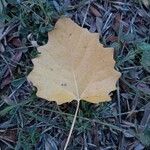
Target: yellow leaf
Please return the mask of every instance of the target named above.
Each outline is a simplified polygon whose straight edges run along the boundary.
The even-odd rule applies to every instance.
[[[47,44],[38,48],[39,52],[42,54],[37,58],[33,60],[34,66],[33,70],[28,77],[38,89],[37,94],[38,96],[46,99],[51,101],[55,101],[60,104],[74,100],[79,100],[83,99],[93,103],[96,103],[110,100],[109,93],[115,89],[115,84],[121,74],[114,70],[113,49],[111,48],[104,48],[102,44],[99,43],[99,35],[96,33],[91,33],[86,29],[82,28],[69,19],[63,18],[65,19],[59,19],[56,25],[54,30],[48,34],[49,39]]]

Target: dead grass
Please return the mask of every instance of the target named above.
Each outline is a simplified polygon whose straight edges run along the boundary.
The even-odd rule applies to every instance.
[[[117,84],[117,91],[112,92],[112,102],[95,105],[82,101],[71,142],[68,148],[69,150],[78,149],[92,150],[101,149],[127,149],[149,149],[150,137],[150,83],[150,61],[148,56],[150,55],[150,33],[149,29],[150,25],[150,10],[140,3],[131,0],[105,1],[101,0],[87,1],[81,1],[69,0],[64,2],[56,1],[48,1],[40,0],[36,1],[10,2],[4,0],[0,2],[1,6],[0,38],[0,134],[0,149],[22,149],[26,150],[33,149],[53,149],[51,150],[63,149],[71,124],[76,105],[75,101],[69,104],[64,104],[59,106],[54,102],[49,102],[36,97],[36,88],[31,85],[27,82],[26,77],[33,67],[31,59],[39,54],[31,41],[36,41],[40,45],[46,43],[47,39],[46,33],[52,29],[57,19],[62,15],[69,16],[77,23],[93,32],[98,32],[100,35],[100,41],[106,46],[111,46],[115,48],[115,52],[114,57],[116,61],[116,67],[122,74],[122,76]]]

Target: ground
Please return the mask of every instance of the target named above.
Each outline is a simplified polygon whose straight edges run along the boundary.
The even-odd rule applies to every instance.
[[[120,71],[122,75],[117,83],[117,90],[111,93],[112,101],[100,104],[93,104],[82,101],[73,133],[68,150],[118,150],[137,150],[150,149],[150,43],[150,7],[141,1],[131,0],[117,0],[115,1],[105,0],[25,0],[1,0],[0,3],[0,83],[0,148],[3,150],[7,149],[26,150],[35,149],[44,150],[62,150],[66,141],[76,107],[76,100],[59,106],[54,102],[50,102],[36,96],[36,89],[26,78],[30,72],[34,67],[31,60],[39,54],[35,45],[44,45],[47,41],[47,32],[52,30],[58,18],[62,16],[69,17],[81,26],[88,29],[91,32],[98,32],[100,36],[100,41],[106,47],[114,47],[114,58],[116,62],[115,68]]]

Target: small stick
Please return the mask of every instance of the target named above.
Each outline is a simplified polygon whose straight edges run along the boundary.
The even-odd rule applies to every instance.
[[[80,100],[77,100],[77,105],[76,109],[72,123],[69,133],[67,140],[64,147],[64,150],[66,150],[70,140],[74,127],[76,120],[79,108],[80,102]]]

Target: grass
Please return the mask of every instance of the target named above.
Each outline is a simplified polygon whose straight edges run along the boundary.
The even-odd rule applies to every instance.
[[[54,102],[50,102],[36,97],[36,88],[31,85],[26,79],[26,77],[32,69],[33,65],[31,59],[37,56],[38,53],[33,42],[35,41],[40,45],[47,43],[47,32],[52,30],[57,19],[62,15],[69,16],[77,23],[93,32],[98,32],[100,35],[100,41],[106,46],[111,46],[115,48],[115,52],[114,57],[116,61],[116,68],[123,74],[117,85],[117,90],[112,93],[112,101],[108,103],[98,104],[95,105],[82,101],[71,142],[68,149],[102,149],[149,149],[150,138],[149,129],[150,124],[149,120],[150,86],[150,62],[149,58],[150,52],[149,46],[150,40],[149,23],[149,9],[140,3],[130,0],[114,1],[93,0],[95,1],[54,1],[42,0],[10,1],[0,0],[1,7],[0,37],[0,149],[22,149],[26,150],[33,149],[53,149],[51,150],[63,149],[72,121],[76,105],[75,101],[59,106]]]

